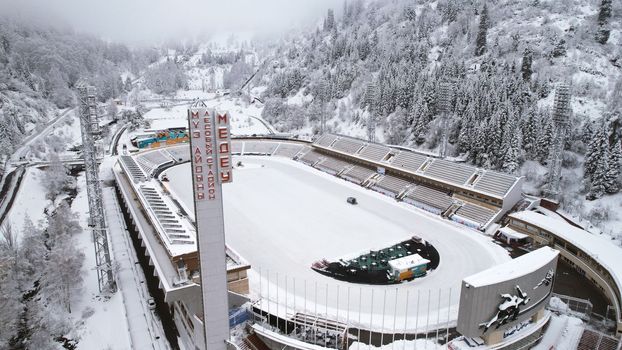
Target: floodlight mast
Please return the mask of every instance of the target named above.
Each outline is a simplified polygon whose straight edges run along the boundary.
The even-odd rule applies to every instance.
[[[548,163],[549,168],[548,175],[548,186],[545,194],[551,199],[558,200],[560,191],[562,162],[563,160],[563,153],[566,140],[571,112],[571,108],[570,103],[571,97],[569,85],[565,83],[560,83],[556,88],[552,119],[553,119],[554,133],[549,156]]]
[[[107,227],[103,208],[101,184],[99,178],[98,152],[96,143],[100,137],[101,133],[97,111],[95,88],[82,82],[77,85],[78,111],[80,120],[86,180],[87,194],[89,209],[89,217],[88,224],[92,231],[96,262],[98,285],[100,293],[112,293],[116,291],[116,284],[113,273],[107,235]]]

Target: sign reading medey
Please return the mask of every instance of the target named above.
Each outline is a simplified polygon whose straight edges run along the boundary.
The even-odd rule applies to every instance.
[[[222,184],[232,180],[231,152],[228,114],[218,114],[205,108],[202,102],[198,102],[188,112],[193,185],[198,253],[200,265],[200,279],[203,309],[203,319],[205,339],[205,349],[214,350],[226,350],[226,342],[229,338],[229,330],[226,275],[225,234],[222,189]]]
[[[207,200],[216,200],[218,193],[215,182],[224,183],[232,182],[232,171],[230,126],[229,122],[230,118],[228,113],[220,114],[213,111],[209,111],[205,108],[191,108],[189,111],[189,122],[191,141],[191,148],[193,172],[195,191],[195,199],[200,201]]]

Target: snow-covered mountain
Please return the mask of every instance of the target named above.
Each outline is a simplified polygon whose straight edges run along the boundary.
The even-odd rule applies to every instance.
[[[434,151],[439,151],[444,130],[448,130],[447,154],[465,159],[475,164],[512,173],[531,172],[530,191],[538,194],[542,186],[554,128],[550,113],[557,84],[570,84],[572,111],[565,164],[567,169],[580,171],[573,178],[577,192],[584,194],[592,190],[592,178],[582,172],[585,152],[606,154],[618,174],[610,174],[618,185],[611,186],[610,193],[616,192],[619,185],[619,162],[612,154],[619,151],[622,133],[620,127],[622,88],[621,4],[607,0],[502,0],[494,1],[450,0],[422,1],[380,0],[370,2],[348,1],[336,16],[330,9],[321,26],[303,36],[290,39],[279,47],[263,78],[266,106],[263,116],[283,131],[311,134],[318,134],[321,116],[327,116],[327,130],[367,138],[373,131],[376,140]],[[599,129],[609,136],[606,148],[589,144]],[[447,121],[440,117],[447,110]]]
[[[0,160],[9,155],[22,140],[59,114],[61,109],[73,107],[74,99],[72,90],[79,79],[87,79],[98,88],[99,97],[102,102],[116,97],[127,87],[121,76],[127,76],[129,71],[137,72],[159,56],[157,51],[141,49],[133,51],[121,44],[108,43],[90,36],[78,34],[68,29],[61,29],[48,25],[38,25],[0,16]]]

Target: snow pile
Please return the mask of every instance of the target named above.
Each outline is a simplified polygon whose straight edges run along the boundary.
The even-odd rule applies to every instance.
[[[561,313],[567,313],[571,311],[567,304],[566,304],[558,297],[553,296],[555,297],[551,297],[549,304],[550,309],[554,310]]]
[[[354,342],[350,345],[349,350],[373,350],[378,349],[382,350],[409,349],[414,349],[437,350],[446,349],[446,347],[438,344],[430,340],[420,339],[415,340],[397,340],[389,344],[383,345],[379,347],[358,342]]]
[[[533,348],[535,350],[548,350],[552,349],[569,350],[576,349],[584,329],[583,322],[577,318],[564,315],[559,316],[555,315],[552,315],[549,322],[549,325],[540,343]]]

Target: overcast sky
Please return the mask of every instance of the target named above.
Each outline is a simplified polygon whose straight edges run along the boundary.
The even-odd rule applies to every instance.
[[[52,20],[66,22],[77,30],[95,34],[105,39],[132,43],[141,42],[146,43],[174,38],[190,38],[200,33],[209,34],[216,32],[237,32],[266,34],[282,32],[296,26],[313,24],[332,7],[336,11],[342,8],[342,0],[153,0],[0,0],[0,13],[17,14],[24,18],[34,18],[38,21]]]

